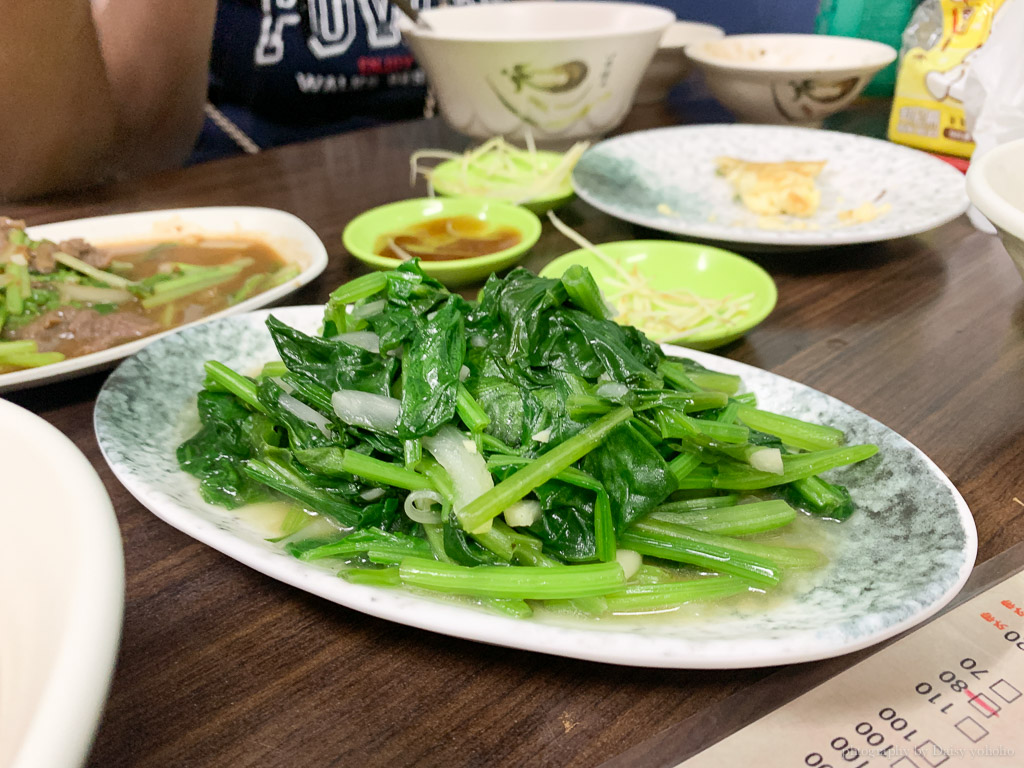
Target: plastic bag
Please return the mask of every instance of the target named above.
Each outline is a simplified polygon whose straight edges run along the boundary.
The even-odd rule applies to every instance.
[[[995,18],[1004,4],[1019,5],[1011,0],[925,0],[916,10],[904,35],[904,50],[898,75],[888,133],[890,140],[938,153],[970,157],[975,145],[965,120],[964,101],[967,96],[968,74],[989,40]]]
[[[1020,49],[1024,36],[1024,1],[1007,2],[999,13],[987,43],[977,54],[966,76],[963,103],[967,128],[976,145],[975,154],[979,155],[1002,143],[1024,137],[1024,60]]]

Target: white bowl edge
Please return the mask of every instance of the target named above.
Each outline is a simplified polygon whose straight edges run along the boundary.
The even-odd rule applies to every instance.
[[[708,23],[678,20],[665,30],[659,45],[659,51],[672,52],[683,49],[688,45],[707,40],[716,40],[725,37],[725,31],[720,27]],[[685,40],[677,41],[678,37],[685,37]]]
[[[972,203],[995,225],[1020,239],[1024,239],[1024,208],[1019,207],[1008,201],[1005,195],[997,191],[993,182],[993,176],[1009,175],[1010,179],[1022,189],[1021,197],[1024,202],[1024,177],[1020,176],[1024,168],[1024,137],[995,147],[970,163],[966,176],[967,191]]]
[[[895,49],[884,43],[858,38],[809,34],[768,34],[728,35],[721,39],[697,41],[686,46],[686,53],[695,62],[703,66],[731,73],[768,76],[805,74],[810,75],[841,75],[847,73],[877,71],[894,61],[898,55]],[[740,43],[761,41],[786,45],[798,45],[802,42],[812,41],[816,45],[822,38],[837,46],[876,52],[878,57],[859,61],[812,65],[801,63],[789,65],[774,65],[751,61],[737,61],[710,54],[705,49],[710,45],[718,45],[732,41]]]
[[[429,8],[421,13],[423,20],[436,25],[447,17],[460,21],[459,16],[469,18],[494,16],[525,17],[533,13],[548,24],[529,32],[507,32],[488,26],[483,33],[463,31],[446,33],[442,28],[427,29],[416,24],[403,14],[399,18],[398,24],[402,35],[438,41],[519,43],[536,41],[563,42],[616,37],[654,31],[668,27],[676,19],[673,12],[657,6],[617,2],[594,2],[590,0],[573,0],[557,2],[550,0],[533,0],[527,3],[478,4]],[[580,8],[590,17],[603,14],[614,20],[626,19],[626,23],[602,29],[579,31],[565,31],[557,21],[552,26],[551,19],[545,13],[569,14],[578,12]]]
[[[119,528],[110,499],[91,464],[67,437],[54,427],[16,405],[0,400],[0,413],[6,428],[13,428],[26,442],[25,465],[45,449],[47,459],[60,467],[61,495],[75,500],[61,508],[66,518],[62,535],[73,541],[79,568],[62,568],[42,557],[33,547],[23,546],[24,555],[57,578],[66,581],[66,600],[61,635],[56,643],[36,698],[37,704],[27,721],[8,768],[68,768],[84,763],[101,716],[116,659],[123,617],[124,585],[123,554]],[[8,633],[0,641],[17,642],[16,633]],[[33,577],[32,562],[25,567],[25,575]]]

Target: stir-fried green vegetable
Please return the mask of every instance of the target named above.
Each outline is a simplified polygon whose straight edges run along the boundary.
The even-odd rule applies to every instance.
[[[854,510],[849,491],[816,475],[875,455],[875,445],[845,445],[842,431],[761,410],[734,376],[709,371],[690,360],[672,358],[636,330],[608,321],[606,307],[588,274],[546,280],[521,269],[488,281],[477,303],[453,295],[410,262],[391,272],[366,275],[336,289],[326,308],[322,334],[311,337],[270,317],[267,325],[282,359],[252,378],[212,360],[198,401],[202,429],[177,449],[181,467],[199,478],[205,499],[229,507],[282,496],[291,502],[281,544],[302,560],[334,565],[349,582],[470,596],[506,615],[525,616],[539,603],[593,615],[662,611],[687,602],[774,589],[794,572],[820,567],[826,559],[817,551],[749,537],[791,526],[799,515],[844,519]],[[296,508],[331,525],[302,526]]]

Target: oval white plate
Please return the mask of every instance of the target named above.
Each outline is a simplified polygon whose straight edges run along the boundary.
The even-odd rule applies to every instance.
[[[811,660],[856,650],[891,636],[925,619],[947,603],[963,585],[974,563],[977,541],[973,518],[958,492],[934,464],[906,440],[873,419],[822,393],[770,373],[709,354],[671,348],[716,369],[739,374],[765,407],[835,425],[847,431],[850,442],[876,442],[882,456],[835,474],[856,496],[859,513],[838,528],[832,561],[811,590],[756,613],[720,610],[711,621],[621,621],[568,626],[534,620],[517,620],[404,592],[350,584],[336,577],[333,570],[303,563],[263,539],[240,515],[207,504],[199,497],[197,481],[178,469],[174,450],[195,423],[195,397],[203,379],[203,362],[213,358],[246,372],[277,356],[265,325],[267,310],[208,323],[159,340],[125,362],[108,379],[96,400],[95,425],[100,448],[119,479],[144,505],[173,526],[265,574],[351,608],[401,623],[469,639],[571,657],[638,666],[690,668],[739,668]],[[314,333],[322,318],[322,307],[291,307],[273,311],[274,316],[306,332]]]
[[[925,153],[877,139],[817,129],[761,125],[708,125],[671,127],[627,134],[598,143],[584,154],[574,170],[573,185],[579,196],[600,210],[627,221],[674,234],[712,240],[778,248],[823,247],[892,239],[931,230],[961,215],[968,207],[963,174],[944,162]],[[805,221],[815,229],[767,229],[757,226],[758,217],[736,200],[731,183],[716,174],[715,158],[725,155],[750,161],[825,160],[827,164],[817,180],[823,196],[818,212]],[[892,209],[872,221],[848,226],[838,225],[837,212],[857,207],[866,202],[888,203]]]
[[[271,304],[310,282],[323,271],[327,263],[326,248],[312,229],[296,216],[280,210],[256,207],[207,207],[174,209],[87,218],[31,227],[27,231],[33,239],[49,239],[55,241],[79,237],[97,245],[152,241],[192,235],[219,238],[241,237],[265,241],[286,260],[299,266],[301,272],[289,281],[200,320],[131,342],[43,367],[0,374],[0,393],[62,380],[104,368],[132,354],[161,336],[214,318],[241,313]]]
[[[0,486],[5,490],[0,517],[4,534],[0,541],[0,685],[0,765],[12,768],[70,768],[84,763],[101,714],[117,653],[123,610],[124,586],[123,559],[119,528],[106,490],[89,462],[67,437],[42,419],[6,401],[0,399]]]

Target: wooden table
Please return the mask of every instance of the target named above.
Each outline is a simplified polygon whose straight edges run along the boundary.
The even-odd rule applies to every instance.
[[[167,526],[136,502],[114,478],[99,454],[92,428],[92,407],[104,373],[9,396],[67,433],[94,463],[114,501],[124,540],[127,580],[125,624],[119,662],[90,763],[98,768],[122,766],[363,766],[370,765],[517,766],[596,765],[767,676],[772,670],[681,671],[622,668],[482,645],[400,626],[350,611],[264,577]],[[1024,285],[996,238],[980,234],[963,218],[922,236],[878,244],[755,257],[777,280],[780,303],[765,323],[720,353],[820,388],[870,414],[916,443],[953,479],[977,517],[981,562],[1024,538],[1024,491],[1020,471],[1024,438]],[[363,270],[341,248],[340,233],[351,217],[372,206],[410,196],[407,159],[414,149],[430,146],[462,148],[466,142],[433,121],[397,125],[216,163],[9,210],[35,223],[114,212],[202,205],[262,205],[288,210],[308,222],[325,241],[331,260],[324,276],[289,299],[298,304],[323,302],[333,287]],[[595,242],[651,235],[575,201],[564,213],[565,220]],[[527,265],[536,268],[573,246],[547,227]],[[631,128],[664,121],[665,114],[633,117]]]

